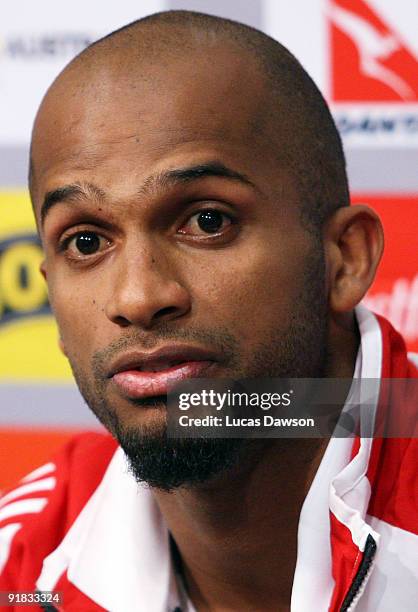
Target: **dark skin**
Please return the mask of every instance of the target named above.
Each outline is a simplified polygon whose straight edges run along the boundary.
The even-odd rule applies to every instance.
[[[300,220],[300,197],[288,169],[278,166],[273,150],[271,113],[266,113],[265,82],[249,59],[219,48],[215,57],[196,51],[193,58],[171,58],[167,65],[135,65],[135,75],[116,53],[111,61],[91,68],[80,63],[61,77],[45,99],[36,122],[33,141],[34,180],[33,199],[46,257],[41,269],[48,282],[50,298],[60,329],[61,345],[73,365],[91,377],[92,356],[130,332],[137,334],[145,348],[158,348],[166,344],[154,333],[162,323],[176,330],[227,328],[239,342],[240,371],[245,372],[258,348],[267,342],[273,328],[285,327],[302,286],[303,270],[314,239]],[[261,443],[238,466],[206,484],[169,493],[153,491],[179,550],[189,595],[198,611],[289,610],[296,555],[296,540],[299,512],[326,446],[323,440],[280,440]],[[382,231],[376,215],[365,206],[339,208],[323,229],[326,269],[326,289],[329,308],[326,375],[336,377],[352,377],[359,337],[352,312],[372,282],[383,246]],[[178,184],[161,180],[161,173],[215,161],[247,177],[248,182],[231,177],[205,176]],[[112,388],[106,391],[122,423],[140,428],[145,423],[158,427],[163,418],[160,410],[141,411],[133,407]],[[57,247],[60,241],[83,229],[100,235],[100,250],[86,259],[77,252],[74,239],[64,252]],[[40,210],[45,194],[66,184],[95,185],[52,206],[41,224]],[[223,227],[215,238],[203,234],[196,225],[196,214],[209,206],[225,214]],[[233,374],[220,361],[215,366],[218,377]]]

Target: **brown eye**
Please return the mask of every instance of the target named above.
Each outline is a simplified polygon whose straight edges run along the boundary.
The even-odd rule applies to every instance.
[[[74,245],[77,250],[84,255],[90,255],[95,253],[99,250],[100,246],[100,238],[96,233],[92,232],[80,232],[74,239]]]
[[[111,245],[110,241],[95,231],[81,230],[65,238],[59,245],[59,251],[63,252],[70,259],[75,259],[80,260],[99,253],[105,250]]]
[[[181,233],[191,235],[201,236],[205,234],[209,235],[219,233],[226,229],[233,222],[230,216],[216,209],[206,209],[192,215],[187,222],[179,231]]]
[[[200,229],[205,232],[210,233],[217,233],[222,226],[224,215],[216,210],[206,210],[198,214],[197,218],[197,222]]]

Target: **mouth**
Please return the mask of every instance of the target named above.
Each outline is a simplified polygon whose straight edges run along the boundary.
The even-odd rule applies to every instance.
[[[170,387],[185,379],[204,377],[217,360],[213,353],[199,348],[191,347],[180,347],[164,347],[164,348],[149,354],[143,353],[138,353],[122,356],[111,368],[108,376],[121,394],[131,399],[142,399],[157,396],[166,395]]]

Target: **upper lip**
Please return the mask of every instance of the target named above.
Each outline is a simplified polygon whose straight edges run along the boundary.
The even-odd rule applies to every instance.
[[[132,351],[119,356],[111,365],[108,372],[108,378],[109,378],[120,372],[137,369],[145,371],[165,365],[169,368],[174,364],[193,361],[218,361],[218,359],[213,351],[199,347],[173,345],[164,347],[152,352],[148,352]]]

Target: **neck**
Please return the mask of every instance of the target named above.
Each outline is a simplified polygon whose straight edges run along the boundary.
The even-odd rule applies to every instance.
[[[328,443],[327,439],[276,439],[248,441],[237,466],[208,483],[188,488],[183,487],[171,493],[154,490],[155,496],[180,553],[183,576],[189,596],[199,611],[237,610],[248,609],[281,612],[290,609],[291,592],[297,554],[297,535],[300,511]],[[331,352],[326,376],[352,377],[358,345],[357,329],[344,330],[340,329],[337,344]],[[334,362],[333,353],[338,359]]]
[[[251,609],[278,610],[279,601],[284,611],[289,604],[296,558],[298,520],[301,508],[326,446],[326,440],[293,440],[279,439],[250,443],[245,450],[246,459],[240,465],[209,484],[191,488],[182,488],[173,493],[155,492],[156,498],[181,555],[184,575],[189,595],[199,610]]]

